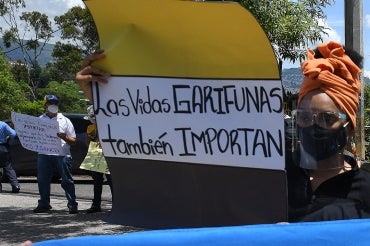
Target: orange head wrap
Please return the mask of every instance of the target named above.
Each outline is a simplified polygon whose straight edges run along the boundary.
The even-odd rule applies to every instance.
[[[298,98],[298,105],[302,98],[309,92],[318,89],[320,89],[326,93],[348,116],[354,127],[356,126],[356,113],[358,109],[359,101],[360,87],[359,74],[361,70],[351,59],[348,55],[345,54],[345,50],[341,44],[334,42],[322,43],[317,47],[323,58],[314,59],[314,50],[308,50],[307,55],[307,60],[301,63],[301,68],[304,76],[305,76],[301,86]]]

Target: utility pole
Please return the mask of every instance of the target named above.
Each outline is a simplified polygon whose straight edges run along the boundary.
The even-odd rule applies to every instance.
[[[363,56],[363,0],[344,0],[345,30],[345,46],[352,49],[356,51]],[[362,73],[360,78],[361,84],[361,90],[359,110],[358,111],[356,117],[357,126],[355,130],[355,138],[356,144],[357,156],[361,158],[365,158],[365,144],[364,121],[364,96],[363,75]]]

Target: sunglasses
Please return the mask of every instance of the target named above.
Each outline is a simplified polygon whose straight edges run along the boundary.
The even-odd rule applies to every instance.
[[[301,110],[297,109],[299,110],[294,110],[293,109],[292,114],[296,121],[299,127],[307,127],[313,125],[314,123],[321,127],[328,129],[337,129],[345,125],[347,117],[347,115],[343,113],[329,111],[319,112],[315,112],[308,110]]]

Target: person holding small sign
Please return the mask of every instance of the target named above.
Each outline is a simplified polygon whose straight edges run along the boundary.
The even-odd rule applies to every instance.
[[[345,149],[350,149],[350,141],[353,137],[356,124],[356,114],[358,109],[361,84],[359,75],[361,71],[362,58],[358,53],[344,47],[335,41],[321,44],[314,50],[308,50],[307,59],[301,65],[304,78],[299,92],[297,108],[293,113],[293,121],[296,125],[296,132],[294,148],[297,156],[293,156],[299,168],[294,167],[287,163],[287,169],[289,189],[290,213],[290,221],[294,222],[370,218],[370,173],[360,168],[361,165],[355,155]]]
[[[89,147],[89,150],[85,159],[80,168],[88,169],[93,181],[93,187],[94,195],[91,207],[85,211],[87,213],[92,213],[101,212],[101,199],[103,188],[104,178],[104,174],[112,192],[112,183],[111,176],[108,169],[107,164],[104,158],[99,141],[95,118],[94,109],[91,104],[87,109],[87,116],[85,116],[85,119],[89,120],[92,124],[87,127],[87,143]],[[98,153],[99,155],[94,161],[90,160],[93,158],[87,158],[92,156],[94,153]],[[86,167],[83,167],[87,159]]]
[[[70,214],[76,214],[78,211],[78,204],[76,201],[74,180],[72,179],[71,168],[72,159],[70,151],[70,145],[76,144],[76,136],[74,127],[70,120],[61,113],[58,113],[59,99],[54,95],[45,95],[45,106],[46,112],[40,116],[41,119],[51,121],[57,121],[59,125],[59,132],[55,135],[60,139],[62,154],[46,154],[38,153],[37,168],[37,176],[40,198],[38,201],[38,206],[32,211],[35,213],[43,213],[47,212],[52,208],[50,204],[50,184],[54,168],[56,168],[62,180],[61,185],[64,190],[68,201],[67,205]]]

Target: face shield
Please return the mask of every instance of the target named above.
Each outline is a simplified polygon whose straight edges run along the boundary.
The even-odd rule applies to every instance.
[[[315,112],[308,110],[293,110],[293,120],[294,134],[292,142],[292,145],[295,151],[299,153],[299,159],[297,162],[300,167],[307,169],[334,169],[343,167],[344,163],[339,158],[335,158],[337,153],[341,151],[346,145],[347,141],[347,137],[345,128],[348,124],[346,114],[331,111]]]

